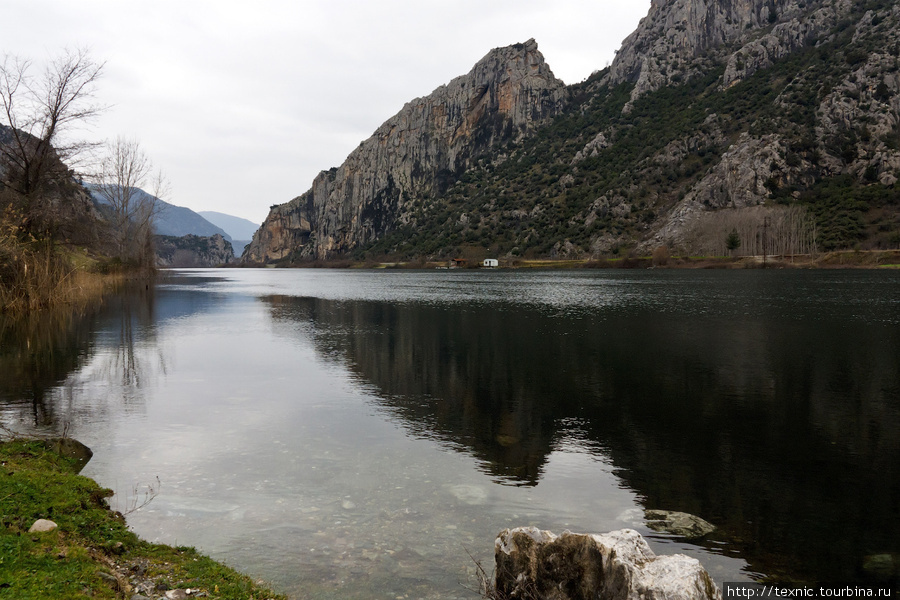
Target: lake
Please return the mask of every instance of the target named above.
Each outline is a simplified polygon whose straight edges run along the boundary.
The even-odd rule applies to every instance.
[[[645,535],[656,553],[685,553],[700,560],[718,583],[764,578],[827,582],[896,582],[900,561],[900,271],[472,271],[231,269],[168,271],[155,287],[111,297],[95,311],[5,324],[0,332],[0,424],[19,432],[69,433],[96,453],[83,473],[118,492],[111,505],[124,512],[142,505],[152,484],[155,497],[127,517],[132,528],[146,540],[193,546],[298,598],[473,598],[475,559],[491,571],[494,537],[503,528],[530,525],[554,531],[599,532],[631,527]],[[681,510],[716,524],[717,531],[696,543],[650,530],[642,520],[643,509]]]

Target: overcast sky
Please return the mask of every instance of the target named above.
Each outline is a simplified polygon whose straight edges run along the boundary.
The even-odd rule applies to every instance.
[[[111,107],[84,133],[87,138],[104,139],[118,136],[135,137],[172,184],[169,202],[198,211],[214,210],[261,222],[271,205],[283,203],[306,191],[319,171],[341,164],[349,152],[406,103],[469,71],[490,49],[534,39],[557,77],[575,84],[609,63],[623,40],[648,12],[651,0],[457,0],[449,2],[422,0],[78,0],[1,0],[0,5],[0,50],[33,60],[37,68],[67,47],[86,47],[106,67],[98,88],[99,101]]]

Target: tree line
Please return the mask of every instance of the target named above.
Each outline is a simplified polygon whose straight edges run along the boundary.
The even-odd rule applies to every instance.
[[[703,255],[732,256],[764,256],[815,255],[818,251],[816,221],[802,205],[784,206],[761,206],[739,209],[723,209],[702,213],[688,230],[684,244],[692,252]]]
[[[80,140],[76,132],[96,119],[107,108],[96,101],[97,87],[105,66],[82,49],[64,51],[38,70],[31,60],[7,54],[0,63],[0,243],[0,310],[14,306],[30,308],[52,303],[62,281],[72,276],[73,268],[65,246],[91,247],[93,253],[132,271],[150,273],[154,272],[153,225],[157,205],[152,196],[160,197],[168,190],[163,176],[154,167],[137,140],[123,137],[100,143]],[[149,187],[152,195],[140,191]]]

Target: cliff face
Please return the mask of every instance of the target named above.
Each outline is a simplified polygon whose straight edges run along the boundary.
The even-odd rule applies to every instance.
[[[685,78],[694,75],[727,56],[728,70],[724,78],[725,85],[730,85],[808,43],[818,41],[819,36],[835,25],[839,16],[848,13],[851,0],[653,0],[648,16],[641,21],[636,31],[626,38],[610,69],[607,83],[633,82],[632,100],[666,85],[676,84]],[[741,48],[734,52],[735,44]],[[760,38],[760,31],[767,32]]]
[[[220,234],[215,234],[208,237],[189,234],[181,237],[169,236],[155,236],[157,259],[157,265],[161,267],[179,268],[212,267],[234,262],[233,245]]]
[[[525,43],[490,51],[468,74],[455,79],[426,97],[411,101],[352,152],[340,167],[321,172],[314,181],[310,190],[286,204],[274,207],[242,257],[245,262],[264,262],[293,257],[327,258],[339,255],[382,236],[404,221],[404,213],[420,198],[443,193],[473,161],[501,143],[517,138],[558,114],[567,103],[569,93],[562,81],[555,78],[533,39]]]

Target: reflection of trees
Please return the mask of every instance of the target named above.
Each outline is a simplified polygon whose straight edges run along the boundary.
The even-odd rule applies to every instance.
[[[103,370],[108,373],[108,381],[115,382],[126,390],[141,390],[147,371],[154,373],[165,372],[165,361],[161,351],[155,343],[154,288],[143,287],[136,290],[129,294],[118,295],[112,299],[115,304],[114,318],[119,322],[108,329],[119,332],[118,344],[106,351]],[[145,361],[149,358],[141,353],[142,348],[155,351],[157,364],[152,367]]]
[[[15,405],[20,413],[20,420],[26,420],[39,427],[50,426],[58,423],[56,406],[46,400],[48,391],[65,379],[68,374],[80,365],[91,344],[98,311],[91,309],[73,311],[68,307],[61,309],[29,313],[17,319],[0,316],[0,371],[3,375],[0,379],[0,402],[7,406]]]
[[[688,511],[717,523],[760,570],[777,571],[780,562],[794,572],[820,578],[858,580],[863,555],[900,550],[900,335],[896,328],[853,323],[850,314],[803,320],[764,315],[730,318],[631,311],[562,318],[523,306],[397,304],[274,297],[269,299],[275,320],[304,322],[321,353],[342,360],[365,381],[375,386],[386,410],[415,433],[436,438],[479,457],[493,476],[521,484],[537,484],[548,454],[563,438],[584,440],[586,446],[604,449],[626,484],[639,493],[647,507]]]
[[[0,409],[6,422],[14,421],[29,429],[34,428],[59,432],[75,413],[83,409],[74,404],[72,385],[64,385],[70,375],[102,354],[105,379],[125,387],[138,387],[147,368],[136,349],[152,338],[153,306],[153,290],[142,286],[118,294],[107,296],[101,305],[79,310],[58,310],[33,313],[18,319],[0,319],[0,386]]]

